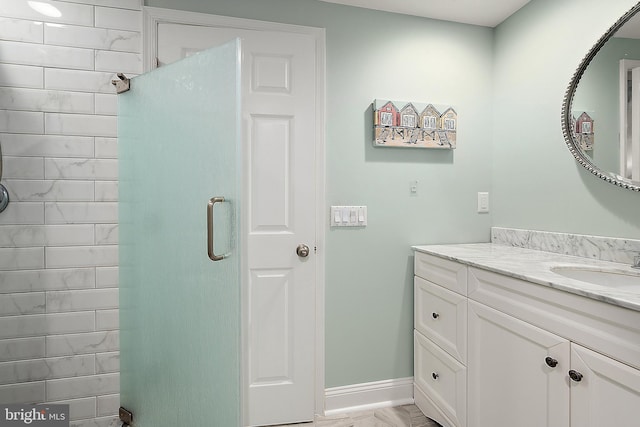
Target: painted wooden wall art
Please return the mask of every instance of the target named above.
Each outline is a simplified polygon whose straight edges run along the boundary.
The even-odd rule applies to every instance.
[[[376,99],[373,104],[374,118],[374,145],[384,147],[438,148],[443,149],[452,149],[456,148],[458,120],[457,111],[451,106],[434,105],[429,103],[403,102]]]
[[[572,111],[575,135],[582,149],[586,151],[593,150],[595,141],[593,113],[589,114],[588,112],[580,111]]]

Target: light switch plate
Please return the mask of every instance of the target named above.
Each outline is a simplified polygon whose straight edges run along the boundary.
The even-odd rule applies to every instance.
[[[487,192],[478,192],[477,195],[477,212],[480,213],[488,213],[489,211],[489,193]]]
[[[367,224],[367,206],[331,206],[330,219],[330,225],[333,227],[365,227]]]

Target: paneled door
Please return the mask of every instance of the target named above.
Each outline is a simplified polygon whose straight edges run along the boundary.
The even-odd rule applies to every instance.
[[[240,36],[242,43],[242,83],[241,88],[242,110],[243,215],[240,228],[244,257],[242,265],[243,333],[244,352],[243,377],[245,424],[252,426],[290,423],[312,420],[315,412],[316,308],[316,209],[315,154],[317,133],[316,88],[316,37],[304,34],[179,24],[161,23],[158,27],[158,61],[160,67],[200,50]]]
[[[118,100],[120,283],[121,405],[133,413],[135,427],[184,426],[241,426],[240,256],[236,225],[240,210],[239,101],[239,45],[237,41],[131,79],[131,89],[119,95]]]

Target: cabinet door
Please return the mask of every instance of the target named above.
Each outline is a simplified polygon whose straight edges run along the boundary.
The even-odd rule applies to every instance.
[[[610,358],[572,343],[571,348],[571,368],[576,373],[572,376],[580,381],[571,381],[571,427],[631,426],[640,424],[640,371]],[[582,378],[574,376],[578,373]]]
[[[569,427],[569,388],[567,384],[570,356],[570,343],[565,339],[473,301],[469,301],[468,310],[469,327],[468,332],[468,427]],[[558,363],[553,367],[553,361],[546,362],[548,356]]]

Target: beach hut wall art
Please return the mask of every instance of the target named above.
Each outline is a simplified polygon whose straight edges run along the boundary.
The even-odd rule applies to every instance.
[[[374,120],[374,146],[386,147],[426,148],[451,149],[456,148],[458,121],[458,117],[455,107],[428,103],[392,101],[376,99],[373,104]]]
[[[580,148],[586,151],[590,151],[594,149],[595,137],[595,127],[594,112],[578,111],[572,111],[572,117],[574,126],[575,136],[579,142]]]

